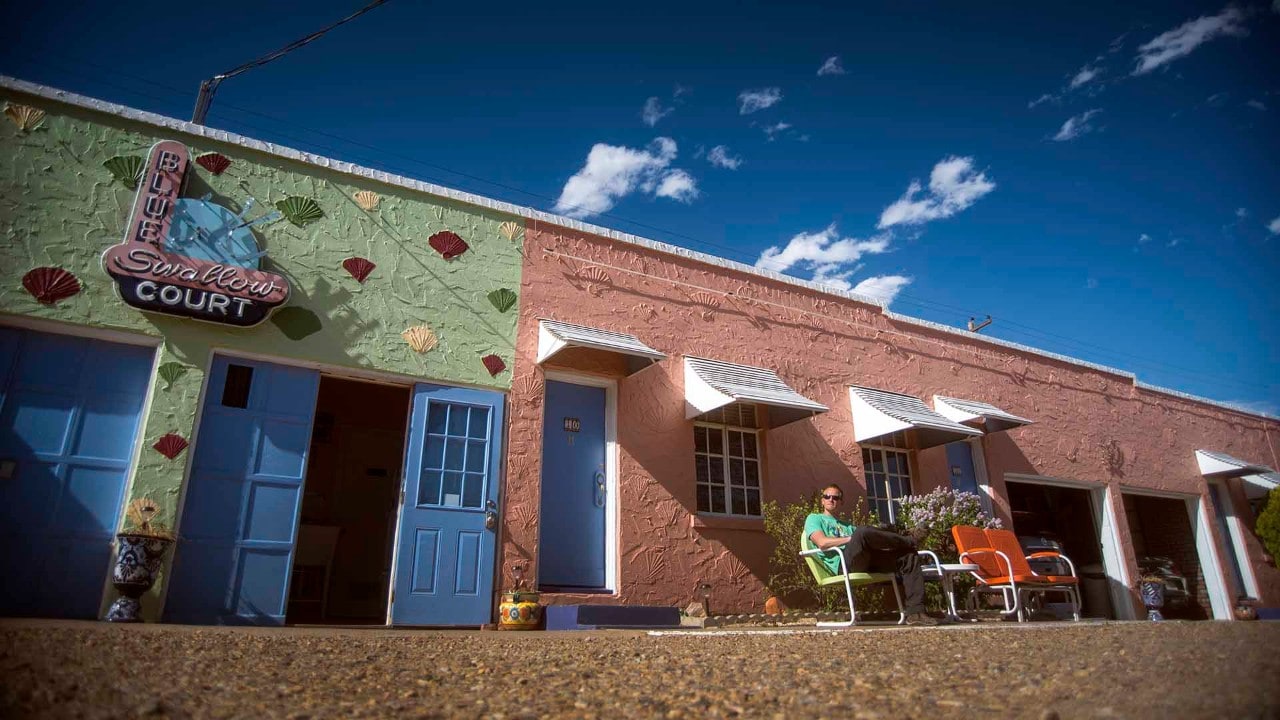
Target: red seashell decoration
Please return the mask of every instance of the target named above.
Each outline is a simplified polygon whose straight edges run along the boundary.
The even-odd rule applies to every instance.
[[[362,284],[372,271],[376,268],[376,264],[366,258],[358,257],[352,257],[343,261],[342,266],[351,276]]]
[[[182,451],[188,447],[188,441],[180,435],[175,433],[168,433],[160,438],[152,447],[166,457],[171,460],[178,456]]]
[[[52,305],[59,301],[77,294],[81,289],[81,285],[77,277],[69,271],[55,267],[40,267],[29,271],[22,277],[22,283],[25,289],[39,302],[46,305]]]
[[[489,372],[491,376],[495,376],[504,370],[506,366],[503,360],[497,354],[491,354],[482,358],[481,361]]]
[[[231,164],[231,160],[219,153],[213,152],[201,155],[196,158],[197,163],[216,176],[221,175]]]
[[[459,236],[454,232],[445,230],[430,236],[429,241],[430,246],[442,255],[444,259],[449,260],[460,255],[470,248],[468,244]]]

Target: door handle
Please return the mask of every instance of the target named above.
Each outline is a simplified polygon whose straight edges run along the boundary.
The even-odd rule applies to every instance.
[[[496,528],[497,522],[497,513],[492,510],[486,510],[484,524],[486,529],[492,529]]]
[[[596,507],[604,507],[605,503],[606,489],[605,474],[601,471],[597,471],[593,477],[593,482],[594,502]]]

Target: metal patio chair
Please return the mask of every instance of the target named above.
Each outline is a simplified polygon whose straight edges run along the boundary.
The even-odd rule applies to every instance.
[[[897,603],[899,617],[898,624],[905,624],[906,616],[901,591],[893,573],[877,573],[849,572],[843,546],[826,551],[816,548],[808,536],[802,532],[800,554],[820,587],[842,583],[845,587],[850,616],[849,621],[829,621],[817,622],[818,627],[850,627],[856,624],[856,612],[853,587],[887,582],[892,585]],[[825,552],[836,552],[839,556],[842,574],[833,574],[819,558]]]
[[[1027,601],[1030,596],[1054,592],[1066,593],[1072,607],[1073,619],[1079,621],[1081,604],[1078,589],[1079,580],[1076,575],[1074,565],[1067,556],[1056,552],[1041,552],[1026,556],[1012,531],[964,526],[952,526],[952,534],[962,561],[979,565],[979,570],[970,574],[978,581],[970,593],[970,601],[978,593],[1000,593],[1004,604],[1003,615],[1015,615],[1020,622],[1029,619]],[[1041,575],[1034,572],[1027,561],[1030,558],[1050,557],[1059,558],[1066,561],[1071,575]]]

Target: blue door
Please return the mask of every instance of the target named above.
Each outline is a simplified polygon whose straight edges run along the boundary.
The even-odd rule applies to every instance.
[[[0,555],[0,615],[93,618],[98,615],[133,454],[154,359],[154,349],[67,336],[0,327],[0,541],[5,549]]]
[[[605,587],[606,530],[605,517],[607,484],[606,479],[605,394],[603,388],[548,380],[546,384],[544,424],[538,581],[541,587],[598,589]]]
[[[972,456],[972,447],[968,442],[962,441],[948,443],[945,447],[952,489],[975,494],[980,494]]]
[[[496,543],[499,468],[502,453],[503,395],[496,392],[419,384],[415,387],[407,453],[404,492],[398,536],[392,619],[396,625],[480,625],[491,621]]]
[[[288,584],[319,379],[316,371],[219,356],[214,359],[209,378],[185,498],[164,614],[167,622],[202,624],[283,624],[285,616]]]

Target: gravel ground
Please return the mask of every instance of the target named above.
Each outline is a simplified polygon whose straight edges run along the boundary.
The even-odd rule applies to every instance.
[[[979,713],[1036,720],[1083,718],[1280,718],[1280,623],[1009,623],[943,628],[887,628],[831,631],[722,630],[654,635],[636,632],[523,633],[306,628],[262,629],[0,620],[0,717],[180,718],[471,717],[695,718],[736,716],[782,718],[972,718]]]

